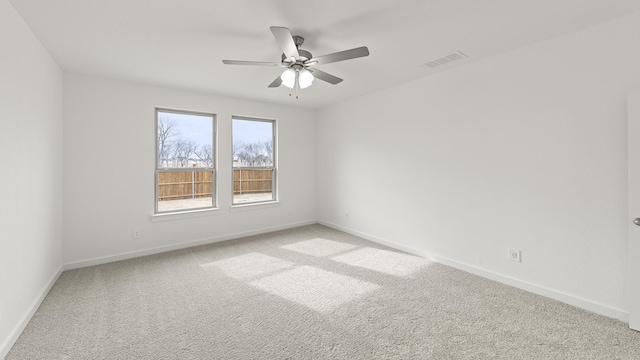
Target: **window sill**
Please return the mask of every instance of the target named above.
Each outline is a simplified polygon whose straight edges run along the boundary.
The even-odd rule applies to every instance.
[[[208,216],[215,215],[219,214],[220,208],[208,208],[206,209],[188,210],[184,211],[168,213],[155,214],[151,215],[151,222],[158,222],[176,220],[190,218]]]
[[[280,202],[276,200],[274,201],[263,202],[257,203],[243,204],[231,205],[229,211],[232,212],[249,211],[254,210],[258,210],[266,208],[271,208],[280,206]]]

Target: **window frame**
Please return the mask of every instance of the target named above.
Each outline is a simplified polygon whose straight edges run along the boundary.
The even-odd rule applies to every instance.
[[[156,107],[154,110],[155,125],[154,142],[155,147],[154,170],[154,215],[166,215],[186,213],[190,212],[208,210],[213,210],[218,208],[217,178],[218,174],[217,169],[217,160],[218,156],[217,141],[217,114],[213,113],[198,111],[177,109]],[[204,167],[166,168],[160,167],[159,158],[158,128],[159,122],[159,113],[171,113],[181,115],[190,115],[206,117],[210,117],[212,122],[211,146],[212,148],[212,167]],[[182,209],[159,211],[158,207],[159,203],[158,195],[159,185],[158,181],[160,173],[173,172],[212,172],[211,179],[212,194],[211,197],[212,202],[211,206],[205,206]]]
[[[277,169],[278,165],[277,156],[278,152],[277,135],[277,119],[263,118],[251,116],[232,115],[231,120],[231,193],[231,208],[239,208],[249,206],[262,205],[276,203],[278,202],[278,182]],[[272,134],[271,138],[272,142],[272,156],[273,166],[256,166],[238,167],[234,166],[233,150],[234,142],[234,129],[233,124],[234,120],[264,122],[272,124]],[[261,170],[271,170],[272,174],[271,179],[272,183],[271,190],[272,195],[271,199],[247,202],[236,203],[234,191],[235,187],[235,181],[234,174],[236,169]]]

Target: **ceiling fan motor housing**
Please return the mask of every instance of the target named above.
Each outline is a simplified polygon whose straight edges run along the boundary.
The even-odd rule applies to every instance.
[[[302,49],[298,49],[298,52],[300,56],[297,60],[296,58],[296,63],[301,63],[310,59],[314,57],[312,55],[311,53],[307,51]],[[289,61],[284,61],[290,59],[283,53],[281,57],[281,61],[284,63],[292,63]]]

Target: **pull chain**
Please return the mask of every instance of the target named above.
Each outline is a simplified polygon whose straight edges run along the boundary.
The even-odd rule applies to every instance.
[[[295,87],[296,99],[298,99],[299,95],[299,70],[296,70],[294,86]]]

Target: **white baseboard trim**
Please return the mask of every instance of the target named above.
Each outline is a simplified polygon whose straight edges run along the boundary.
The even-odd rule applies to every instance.
[[[627,311],[599,303],[560,291],[521,280],[445,257],[374,236],[363,232],[322,220],[318,220],[318,223],[386,246],[444,264],[460,270],[492,280],[552,299],[592,312],[628,323],[629,319],[629,315]]]
[[[76,261],[64,264],[64,270],[68,270],[75,269],[129,259],[143,256],[152,255],[175,250],[225,241],[249,236],[256,235],[308,225],[316,224],[317,220],[310,220],[300,222],[259,229],[200,239],[194,240],[168,245],[105,256],[91,259]]]
[[[44,288],[39,293],[37,297],[29,307],[27,311],[20,319],[10,334],[10,335],[0,346],[0,359],[4,359],[7,355],[12,347],[18,339],[37,310],[63,271],[63,266],[61,265],[54,273],[47,282]]]

